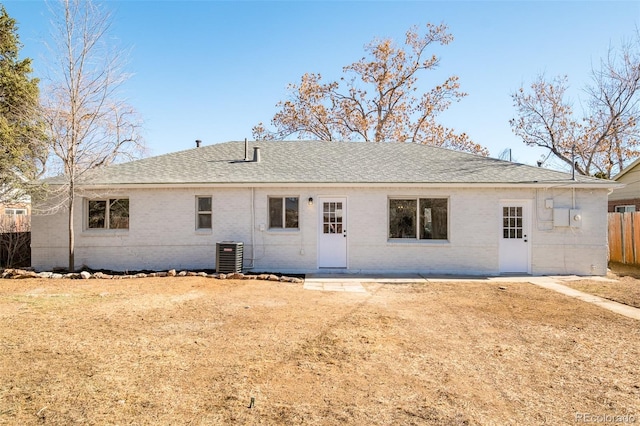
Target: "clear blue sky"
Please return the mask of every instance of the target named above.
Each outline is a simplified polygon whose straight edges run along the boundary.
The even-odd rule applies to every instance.
[[[313,1],[112,1],[105,2],[114,15],[112,35],[120,47],[131,49],[128,71],[134,74],[124,89],[128,100],[145,120],[145,138],[151,156],[195,147],[194,140],[201,139],[205,145],[233,140],[251,139],[251,127],[259,122],[269,123],[276,111],[275,104],[286,97],[286,84],[298,81],[304,72],[317,72],[330,79],[340,77],[342,67],[359,59],[363,54],[363,46],[374,38],[389,37],[401,42],[408,27],[429,22],[447,24],[455,39],[448,47],[436,49],[442,60],[439,71],[424,73],[421,79],[426,89],[452,74],[460,76],[461,89],[470,95],[451,107],[440,119],[443,124],[469,134],[474,141],[487,147],[494,158],[510,147],[514,160],[534,165],[543,152],[526,146],[512,134],[508,121],[515,115],[510,94],[523,84],[528,85],[541,71],[551,76],[568,74],[575,106],[578,111],[581,90],[589,80],[589,69],[605,56],[610,45],[617,46],[640,26],[640,1],[576,1],[566,2],[544,1],[447,2]],[[43,47],[50,33],[48,8],[43,1],[3,1],[9,15],[18,20],[20,37],[24,46],[20,55],[33,58],[36,76],[44,75],[47,50]]]

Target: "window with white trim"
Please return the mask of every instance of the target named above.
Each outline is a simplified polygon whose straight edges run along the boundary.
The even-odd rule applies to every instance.
[[[269,219],[269,229],[299,229],[299,197],[268,197]]]
[[[27,211],[26,209],[12,208],[5,208],[4,214],[9,215],[15,216],[22,215],[27,215]]]
[[[129,229],[129,199],[125,198],[119,198],[117,199],[109,199],[87,200],[87,229]]]
[[[212,229],[212,196],[197,196],[196,199],[197,208],[196,229]]]
[[[448,240],[448,198],[404,198],[402,199],[389,199],[389,239]]]
[[[615,212],[625,213],[626,212],[635,212],[636,210],[636,206],[634,205],[621,205],[619,206],[615,206]]]

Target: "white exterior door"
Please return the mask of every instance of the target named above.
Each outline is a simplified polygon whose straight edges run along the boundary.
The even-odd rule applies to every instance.
[[[499,252],[499,273],[530,273],[530,250],[531,244],[530,240],[531,226],[531,202],[528,200],[519,200],[515,201],[504,201],[500,203]]]
[[[346,198],[321,198],[319,202],[318,268],[347,268],[347,259]]]

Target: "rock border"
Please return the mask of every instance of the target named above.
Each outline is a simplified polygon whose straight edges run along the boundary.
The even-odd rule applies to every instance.
[[[259,280],[279,282],[300,283],[305,281],[301,278],[296,277],[280,276],[273,274],[254,274],[232,273],[227,274],[221,273],[212,273],[188,271],[184,270],[178,272],[174,268],[168,271],[119,275],[100,272],[93,273],[88,271],[82,271],[78,273],[37,272],[23,269],[3,269],[0,275],[0,279],[26,279],[33,278],[56,279],[98,279],[109,280],[132,279],[155,277],[183,277],[187,276],[192,277],[196,276],[223,280],[227,279],[242,280]]]

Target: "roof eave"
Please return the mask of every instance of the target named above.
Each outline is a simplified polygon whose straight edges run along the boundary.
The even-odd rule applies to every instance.
[[[613,178],[614,181],[617,181],[622,177],[632,170],[639,164],[640,164],[640,158],[636,159],[636,160],[626,167],[621,171],[614,177]]]
[[[164,183],[160,182],[140,183],[122,183],[77,185],[78,189],[88,190],[121,189],[163,189],[203,187],[210,188],[238,188],[245,187],[249,188],[280,187],[334,187],[338,188],[353,187],[382,188],[398,188],[403,187],[418,188],[538,188],[546,189],[559,187],[568,188],[595,189],[619,189],[626,185],[612,181],[592,182],[582,182],[570,180],[558,181],[510,182],[506,183],[494,182],[372,182],[223,182],[204,182]]]

